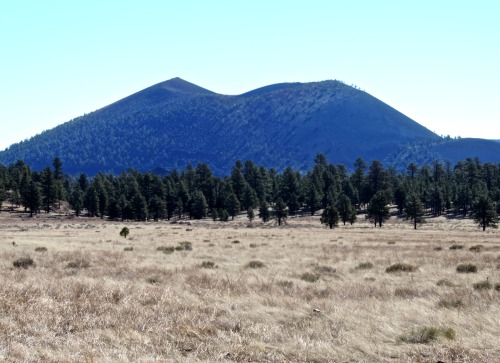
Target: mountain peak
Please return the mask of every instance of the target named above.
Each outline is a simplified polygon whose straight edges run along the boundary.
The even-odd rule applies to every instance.
[[[184,80],[180,77],[176,77],[157,84],[154,87],[160,88],[175,92],[189,93],[198,94],[214,94],[214,92],[206,89]]]

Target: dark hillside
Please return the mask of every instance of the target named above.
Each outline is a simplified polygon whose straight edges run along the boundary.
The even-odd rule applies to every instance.
[[[216,174],[227,174],[237,159],[243,160],[252,159],[256,164],[282,169],[289,165],[301,170],[309,168],[315,155],[324,152],[332,163],[344,163],[350,168],[356,158],[361,157],[368,161],[375,159],[384,160],[403,144],[439,141],[440,137],[369,94],[336,81],[327,81],[311,83],[287,83],[268,86],[236,96],[220,95],[178,78],[174,78],[143,90],[99,110],[75,119],[23,142],[14,145],[0,153],[0,162],[6,164],[22,159],[36,169],[49,165],[55,156],[59,156],[68,173],[85,172],[91,174],[101,171],[119,172],[130,167],[143,171],[159,168],[170,170],[176,167],[182,168],[189,163],[207,162]]]

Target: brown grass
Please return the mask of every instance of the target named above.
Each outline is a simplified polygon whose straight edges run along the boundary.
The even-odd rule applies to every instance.
[[[322,227],[317,217],[288,219],[286,227],[263,226],[256,222],[248,229],[245,216],[228,223],[207,221],[191,222],[191,226],[165,223],[127,223],[132,239],[118,236],[123,224],[92,219],[11,219],[0,216],[0,361],[13,362],[248,362],[438,362],[496,362],[500,354],[498,339],[500,308],[500,294],[498,290],[500,254],[500,230],[482,232],[470,221],[435,218],[415,231],[409,223],[391,219],[381,230],[363,222],[331,230]],[[419,268],[411,272],[386,273],[386,268],[402,262]],[[456,267],[467,262],[478,266],[478,273],[457,275]],[[12,262],[30,255],[36,267],[15,268]],[[493,289],[474,289],[478,281],[492,281]],[[158,246],[181,247],[169,254],[157,251]],[[449,249],[450,244],[468,246],[460,251]],[[32,253],[38,245],[48,248],[44,253]],[[313,283],[302,277],[307,273],[318,278]],[[482,245],[480,253],[470,251],[469,246]],[[259,262],[265,268],[247,268]],[[133,252],[124,252],[127,247],[133,247]],[[436,254],[435,246],[443,248]]]

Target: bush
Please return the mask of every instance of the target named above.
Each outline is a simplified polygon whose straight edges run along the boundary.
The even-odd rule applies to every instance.
[[[451,281],[444,279],[442,279],[437,282],[437,286],[453,287],[454,285]]]
[[[177,247],[176,246],[176,250],[186,250],[188,251],[192,250],[192,243],[188,241],[184,241],[179,243],[180,246]],[[180,247],[180,249],[178,248]]]
[[[496,283],[494,287],[495,290],[500,292],[500,283]]]
[[[457,266],[456,271],[459,273],[476,273],[477,271],[477,266],[476,266],[472,264],[461,264]]]
[[[394,292],[394,296],[397,297],[404,299],[412,299],[417,297],[420,295],[418,291],[418,290],[413,289],[409,288],[396,288]]]
[[[451,250],[456,250],[463,249],[464,246],[462,245],[454,244],[448,248]]]
[[[133,247],[126,247],[125,246],[124,251],[133,251]]]
[[[301,280],[313,283],[313,282],[317,282],[315,281],[319,280],[320,276],[319,274],[309,273],[311,272],[306,272],[302,274],[300,278],[301,278]]]
[[[214,262],[210,261],[203,261],[201,265],[202,268],[212,269],[216,268],[216,266]]]
[[[386,268],[386,272],[388,273],[403,272],[413,272],[417,269],[416,266],[411,265],[404,263],[396,263]]]
[[[490,289],[492,288],[492,284],[487,280],[483,281],[482,281],[473,284],[473,288],[476,290],[485,290]]]
[[[158,249],[156,250],[161,251],[166,254],[172,254],[175,250],[175,248],[170,246],[161,246],[156,248]]]
[[[443,248],[440,246],[436,246],[435,248],[434,246],[434,251],[441,251]]]
[[[29,257],[24,257],[20,258],[13,262],[13,266],[17,268],[24,268],[26,269],[31,266],[34,267],[35,267],[35,265],[33,259],[28,256]]]
[[[481,245],[476,245],[469,248],[469,250],[473,252],[480,252],[483,246]]]
[[[373,268],[373,264],[370,262],[365,262],[363,263],[359,263],[357,267],[355,268],[358,270],[364,270]]]
[[[422,327],[420,328],[411,330],[411,331],[399,337],[399,340],[406,343],[423,344],[427,344],[440,338],[445,338],[452,341],[455,337],[455,332],[452,328]]]
[[[263,262],[256,260],[252,260],[254,261],[250,261],[246,266],[248,268],[263,268],[265,266]]]
[[[126,239],[130,232],[130,231],[127,227],[123,227],[119,234],[121,236],[125,238]]]
[[[88,260],[82,259],[78,259],[74,261],[68,263],[67,268],[76,268],[74,269],[81,268],[87,268],[90,266],[90,262]]]
[[[464,304],[462,300],[460,299],[441,299],[438,303],[438,307],[443,308],[449,308],[447,309],[456,308],[463,308],[464,306]]]
[[[37,252],[46,252],[47,250],[47,248],[42,246],[40,247],[36,247],[35,250]]]

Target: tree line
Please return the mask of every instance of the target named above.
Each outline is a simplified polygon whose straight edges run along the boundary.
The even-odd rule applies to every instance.
[[[369,165],[362,159],[356,159],[352,173],[342,164],[332,165],[323,153],[315,156],[313,168],[305,173],[289,167],[280,172],[257,165],[251,161],[236,161],[229,176],[216,177],[207,164],[201,163],[194,167],[190,165],[183,171],[174,170],[164,177],[148,172],[144,173],[131,169],[118,175],[99,173],[92,177],[82,174],[72,176],[64,174],[61,160],[56,157],[51,165],[37,172],[21,161],[5,166],[0,164],[0,205],[10,203],[12,207],[21,207],[32,216],[41,212],[58,211],[62,202],[68,202],[76,216],[100,217],[115,220],[159,220],[177,218],[201,219],[210,218],[214,220],[226,221],[245,211],[249,219],[255,218],[255,210],[264,222],[275,219],[280,226],[289,215],[322,213],[320,221],[331,228],[341,223],[355,223],[359,214],[363,213],[376,226],[381,227],[391,216],[389,205],[395,206],[397,215],[411,221],[415,228],[424,221],[424,216],[436,216],[447,214],[473,218],[483,229],[497,226],[497,215],[500,211],[500,164],[485,163],[469,158],[454,165],[437,161],[420,167],[411,162],[403,173],[384,166],[379,160],[373,160]]]

